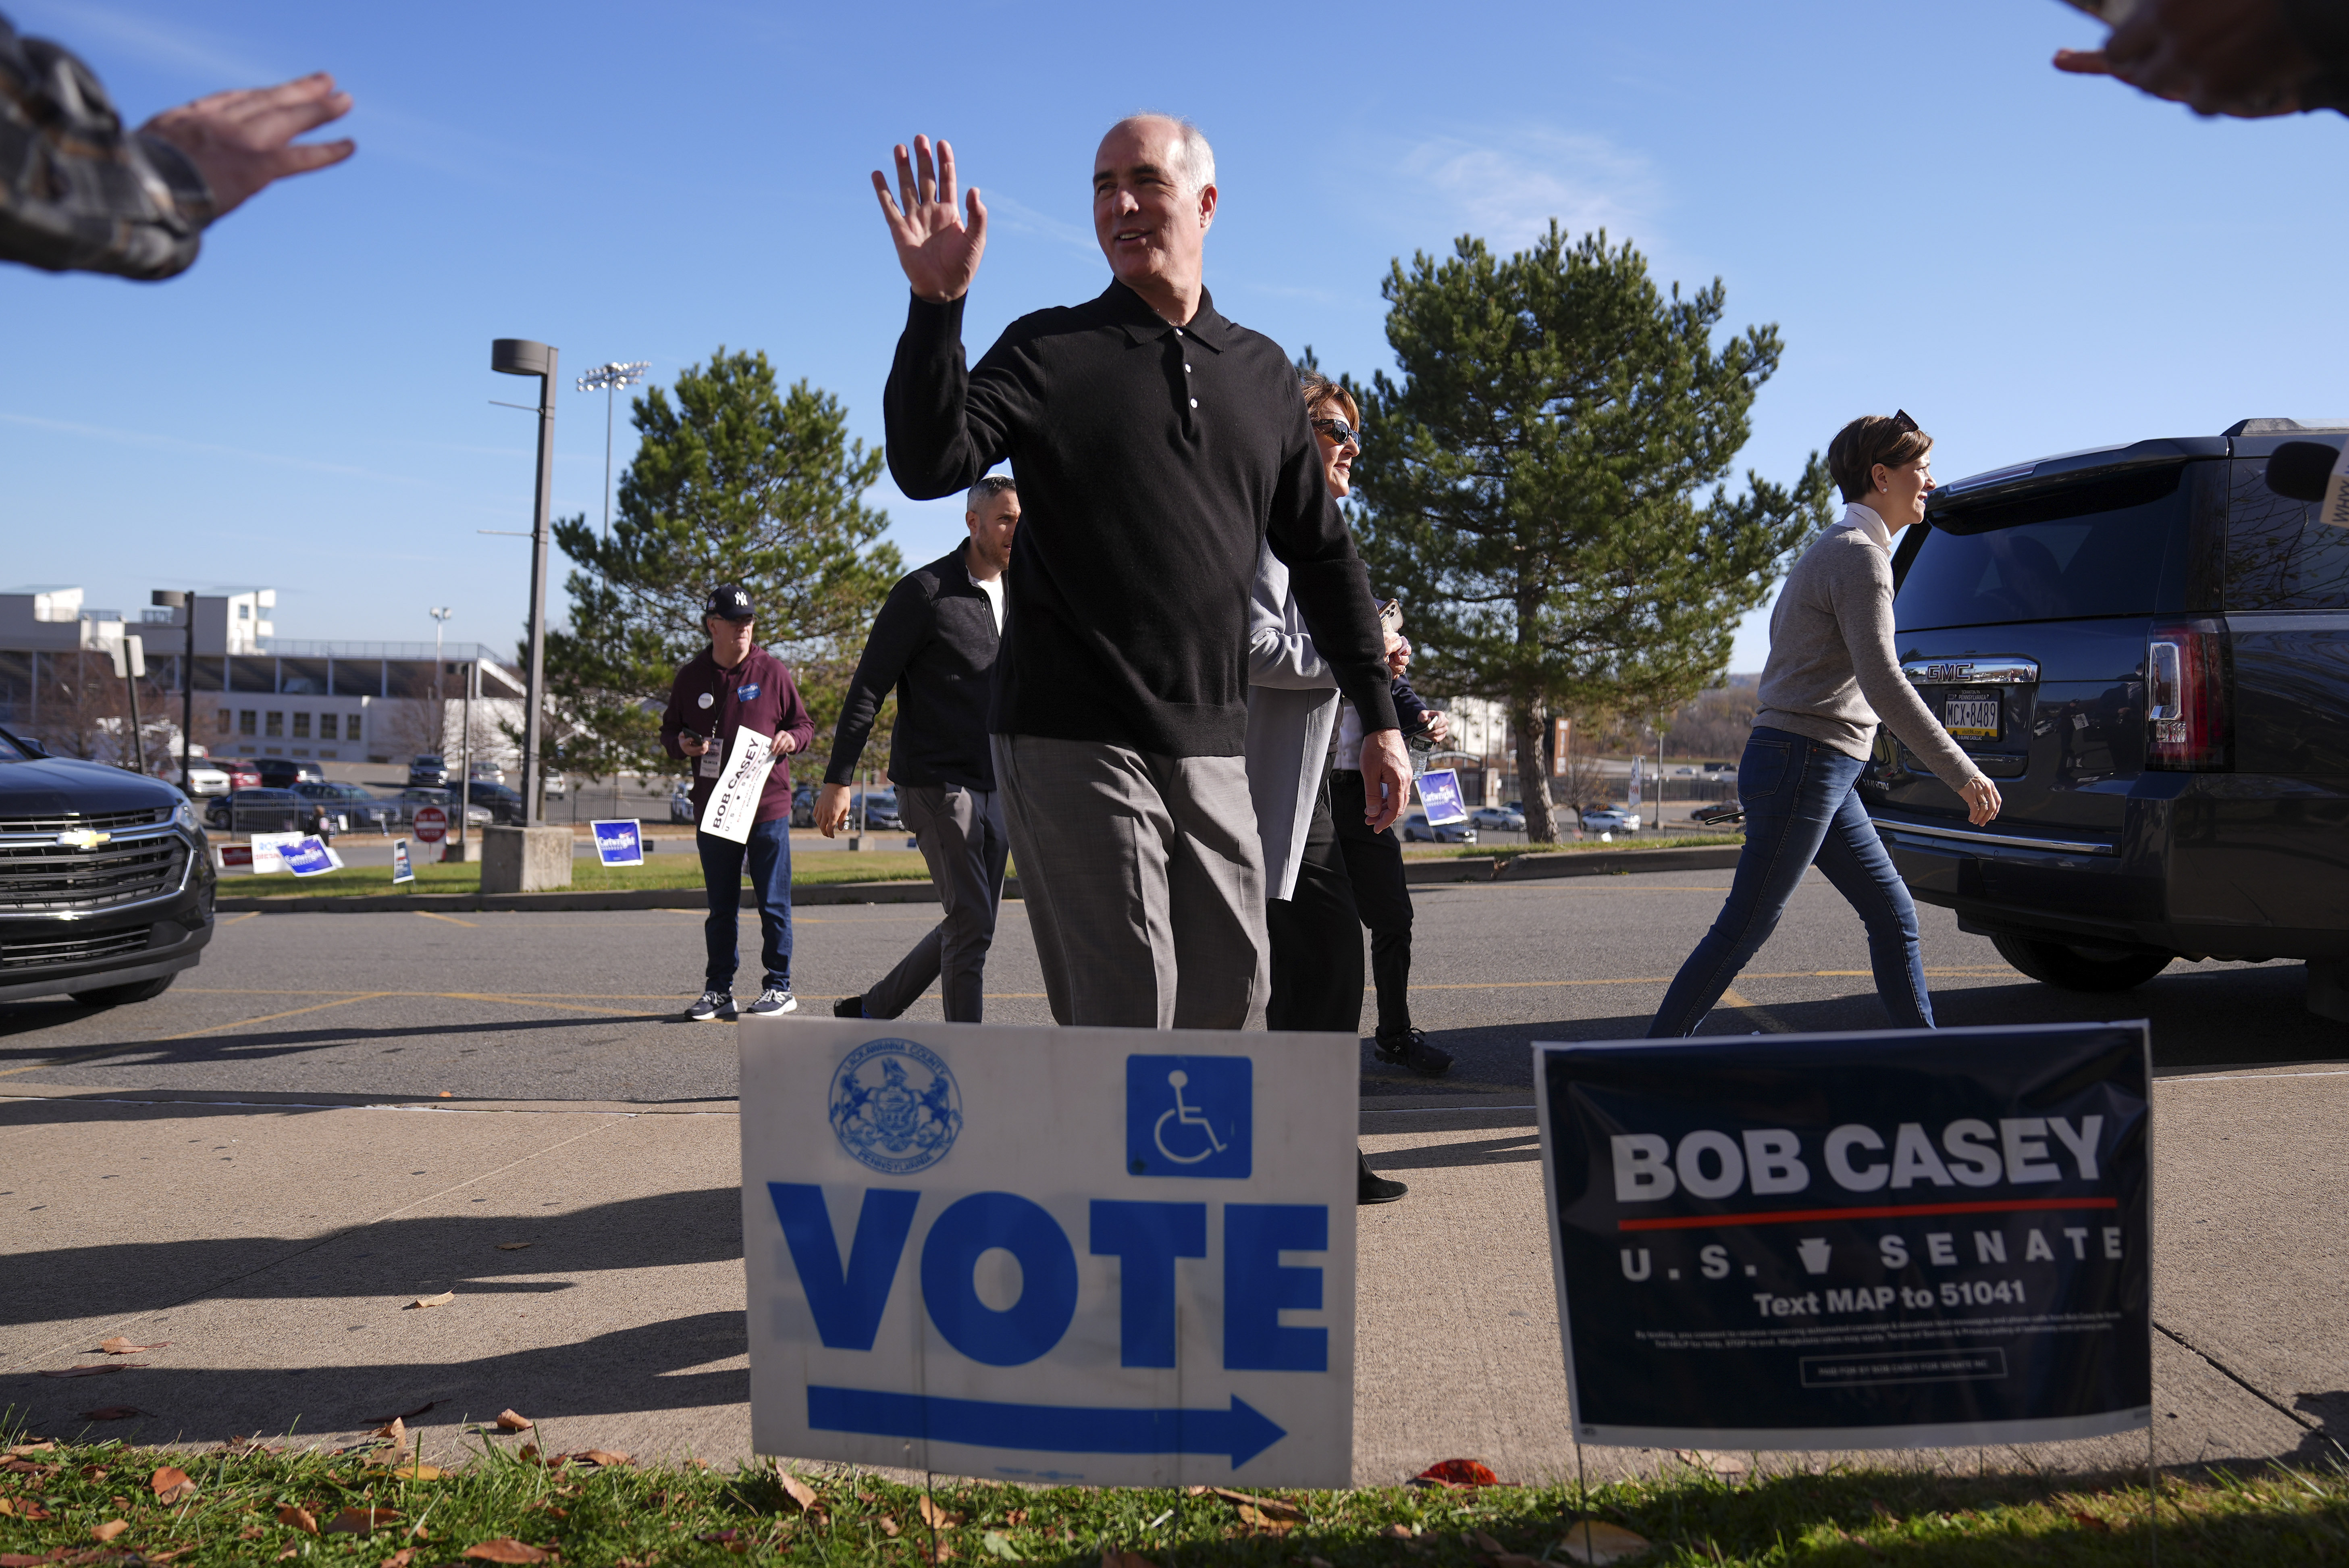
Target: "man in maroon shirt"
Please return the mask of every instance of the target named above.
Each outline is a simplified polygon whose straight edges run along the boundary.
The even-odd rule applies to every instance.
[[[765,784],[754,825],[743,845],[698,830],[697,838],[710,908],[705,929],[708,962],[705,992],[686,1015],[695,1021],[736,1019],[732,983],[740,960],[738,930],[740,885],[746,859],[761,914],[764,972],[761,993],[748,1010],[755,1014],[780,1014],[796,1010],[789,976],[792,951],[790,822],[792,792],[787,758],[809,744],[813,722],[786,667],[753,641],[753,606],[740,584],[725,584],[711,590],[703,617],[712,645],[685,664],[677,676],[659,736],[669,756],[694,760],[691,796],[697,823],[701,821],[739,731],[771,737],[777,758]]]

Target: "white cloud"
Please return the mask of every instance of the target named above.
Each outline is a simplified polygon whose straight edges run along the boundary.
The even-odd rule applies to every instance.
[[[1615,242],[1632,237],[1652,251],[1657,212],[1665,204],[1661,183],[1647,159],[1600,137],[1537,129],[1468,138],[1443,136],[1411,148],[1398,166],[1402,178],[1434,200],[1456,232],[1464,227],[1503,253],[1524,248],[1543,234],[1553,217],[1574,236],[1604,228]]]

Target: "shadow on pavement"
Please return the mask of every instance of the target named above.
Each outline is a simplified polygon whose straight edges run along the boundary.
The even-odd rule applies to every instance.
[[[397,1040],[566,1031],[599,1025],[676,1022],[674,1012],[657,1012],[569,1013],[558,1018],[375,1027],[308,1028],[238,1033],[233,1024],[180,1040],[127,1040],[115,1044],[69,1047],[64,1053],[79,1067],[111,1057],[140,1054],[141,1067],[229,1060],[267,1061],[318,1049],[341,1048]],[[58,1047],[33,1044],[15,1049],[0,1049],[0,1064],[36,1065],[59,1058]],[[486,1005],[528,1006],[527,1002],[492,1002]]]
[[[186,1369],[155,1366],[100,1379],[52,1380],[11,1376],[0,1404],[14,1407],[29,1428],[51,1438],[115,1438],[142,1444],[225,1441],[255,1433],[344,1432],[368,1428],[383,1417],[432,1405],[429,1415],[409,1420],[436,1454],[456,1449],[456,1423],[492,1418],[506,1407],[523,1410],[541,1425],[537,1440],[550,1451],[597,1441],[594,1417],[748,1402],[748,1368],[709,1366],[748,1353],[744,1314],[732,1311],[707,1313],[597,1334],[577,1343],[522,1349],[458,1361],[338,1365],[285,1368]],[[135,1405],[141,1417],[93,1426],[78,1417],[82,1410]]]
[[[418,1217],[357,1224],[322,1240],[248,1236],[143,1242],[100,1235],[86,1245],[15,1254],[0,1284],[0,1324],[42,1323],[60,1316],[109,1318],[160,1311],[199,1298],[273,1302],[358,1299],[380,1303],[419,1293],[548,1293],[571,1288],[570,1282],[530,1276],[669,1267],[738,1260],[742,1256],[740,1189],[730,1187],[644,1196],[538,1218],[501,1215]],[[530,1241],[526,1251],[502,1251],[499,1243]]]

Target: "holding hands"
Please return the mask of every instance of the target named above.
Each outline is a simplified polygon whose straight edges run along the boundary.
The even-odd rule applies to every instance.
[[[985,245],[987,213],[975,187],[967,195],[968,220],[957,213],[956,165],[950,146],[942,140],[936,144],[934,164],[930,139],[916,135],[911,159],[904,144],[894,149],[899,194],[893,196],[884,172],[875,170],[872,177],[901,265],[916,296],[939,305],[961,297],[971,286]]]

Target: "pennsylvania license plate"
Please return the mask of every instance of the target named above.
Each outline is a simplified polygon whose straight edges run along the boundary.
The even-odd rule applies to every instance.
[[[2002,703],[1997,696],[1982,697],[1971,695],[1949,699],[1944,704],[1943,725],[1952,738],[1994,740],[2000,739]]]

